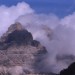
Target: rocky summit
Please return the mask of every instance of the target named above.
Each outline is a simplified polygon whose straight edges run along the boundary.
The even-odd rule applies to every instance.
[[[40,70],[43,68],[44,63],[43,62],[40,66],[40,62],[44,59],[46,54],[47,54],[47,51],[45,47],[40,44],[41,43],[35,40],[33,40],[32,34],[25,29],[23,27],[20,23],[16,23],[14,24],[13,24],[9,27],[7,32],[3,34],[3,35],[0,39],[0,75],[25,75],[29,74],[33,75],[37,74],[38,75],[40,74],[41,75],[40,73],[44,73]],[[50,74],[53,75],[55,74]]]

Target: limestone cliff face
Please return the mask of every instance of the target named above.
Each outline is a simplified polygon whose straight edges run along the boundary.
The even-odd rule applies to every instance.
[[[20,23],[17,23],[13,24],[9,27],[7,32],[0,38],[0,74],[2,73],[4,75],[10,75],[8,74],[15,75],[23,75],[37,73],[41,73],[41,69],[43,68],[43,62],[42,65],[39,65],[40,62],[44,59],[46,54],[47,54],[47,52],[46,48],[41,45],[40,42],[39,42],[35,40],[33,40],[32,34],[26,30],[24,29],[23,28],[21,24]],[[39,66],[42,67],[39,71]]]

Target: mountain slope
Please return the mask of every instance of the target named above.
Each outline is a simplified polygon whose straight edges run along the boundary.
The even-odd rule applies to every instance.
[[[14,24],[13,24],[9,27],[7,32],[4,34],[3,35],[0,39],[0,73],[4,73],[4,75],[6,75],[8,73],[14,75],[21,75],[21,74],[23,75],[37,73],[43,73],[41,69],[43,68],[44,62],[41,61],[45,58],[45,56],[47,53],[47,51],[45,47],[40,44],[41,43],[35,40],[33,40],[32,34],[23,28],[21,24],[20,23],[16,23]],[[41,68],[40,70],[39,67]]]

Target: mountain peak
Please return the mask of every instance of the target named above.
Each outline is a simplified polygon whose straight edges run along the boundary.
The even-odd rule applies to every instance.
[[[41,43],[36,40],[33,40],[33,38],[32,34],[25,29],[23,29],[21,24],[20,23],[16,23],[14,24],[13,24],[9,27],[7,32],[1,37],[0,42],[0,72],[3,72],[4,68],[5,68],[7,72],[6,73],[11,73],[11,75],[16,75],[15,72],[19,70],[18,69],[22,68],[21,69],[23,74],[22,75],[30,74],[35,73],[39,73],[43,71],[41,69],[43,69],[44,62],[42,62],[46,56],[45,56],[47,53],[47,51],[45,47],[40,44]],[[10,69],[13,70],[15,71],[13,72],[11,72]],[[16,67],[19,67],[17,70]],[[40,70],[39,67],[41,67],[41,68]],[[15,68],[16,70],[16,71],[14,70]],[[20,75],[22,74],[17,74]],[[3,74],[5,75],[7,74]],[[2,66],[4,67],[1,67]]]
[[[8,29],[9,34],[10,33],[16,30],[19,30],[17,31],[22,30],[23,30],[23,25],[22,27],[21,23],[17,22],[16,23],[11,25]]]
[[[20,23],[16,22],[17,23],[13,24],[9,27],[7,32],[5,33],[4,34],[1,38],[0,41],[1,44],[2,42],[1,48],[3,44],[9,44],[13,42],[15,42],[17,44],[31,44],[33,40],[33,38],[32,34],[25,29],[23,27]]]

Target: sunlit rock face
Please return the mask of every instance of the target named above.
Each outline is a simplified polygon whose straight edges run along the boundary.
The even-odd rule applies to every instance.
[[[3,35],[0,39],[0,73],[3,73],[4,75],[8,74],[6,75],[22,75],[31,74],[38,73],[36,74],[43,73],[42,69],[44,66],[43,67],[44,63],[45,62],[42,62],[46,56],[45,56],[47,53],[47,51],[45,47],[40,44],[41,43],[35,40],[33,40],[32,34],[25,29],[24,29],[20,23],[17,23],[13,24],[9,27],[7,32],[4,34]],[[40,66],[41,61],[42,63]],[[38,68],[41,67],[40,69]]]

